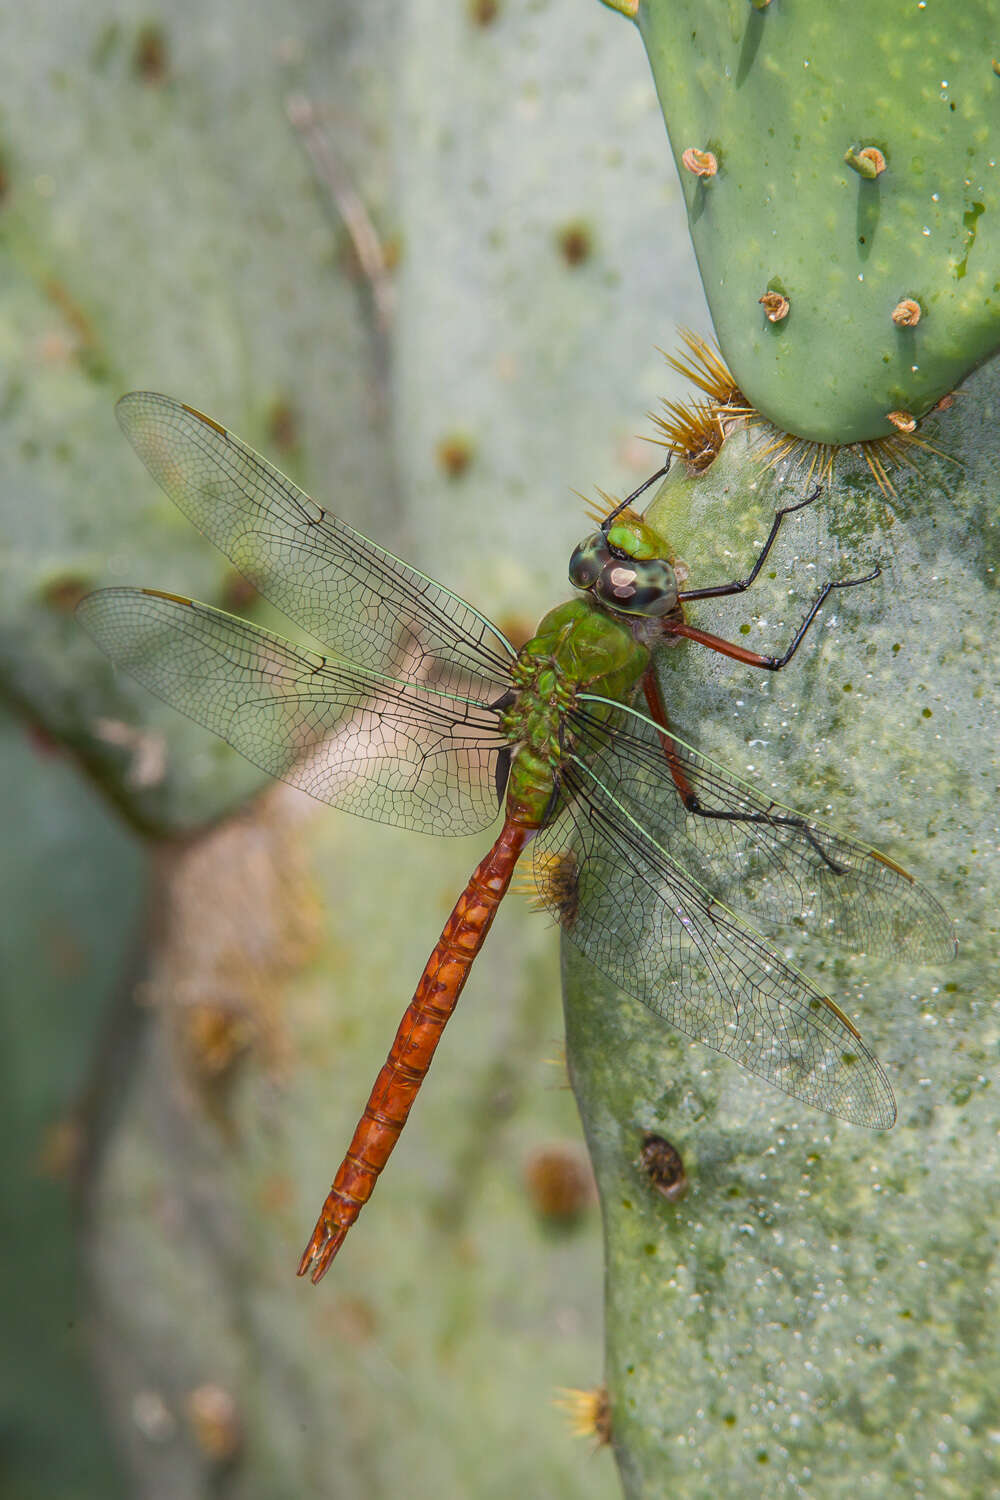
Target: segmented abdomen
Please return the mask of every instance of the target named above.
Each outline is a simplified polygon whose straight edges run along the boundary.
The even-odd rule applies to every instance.
[[[496,842],[477,867],[454,908],[431,955],[399,1027],[387,1060],[380,1072],[299,1265],[298,1275],[310,1273],[314,1283],[321,1280],[369,1196],[399,1137],[443,1031],[510,882],[518,856],[535,829],[508,817]]]

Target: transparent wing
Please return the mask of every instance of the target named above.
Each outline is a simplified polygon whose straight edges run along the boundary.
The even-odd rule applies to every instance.
[[[722,902],[759,920],[778,923],[801,921],[813,932],[832,936],[857,951],[939,960],[954,954],[954,927],[937,900],[902,868],[872,848],[773,801],[669,732],[668,738],[644,715],[594,699],[592,711],[581,710],[573,717],[581,756],[600,758],[600,777],[649,836]],[[678,779],[687,783],[701,810],[690,812],[679,794]]]
[[[777,956],[757,934],[685,872],[578,758],[572,755],[564,767],[565,806],[552,822],[534,840],[533,871],[541,896],[579,950],[620,987],[682,1031],[729,1057],[751,1072],[810,1105],[871,1128],[889,1128],[896,1117],[892,1090],[882,1069],[845,1015],[804,976]]]
[[[77,609],[82,623],[108,657],[156,694],[220,736],[264,770],[326,802],[373,820],[438,834],[457,835],[479,831],[495,821],[504,789],[510,753],[499,732],[498,715],[477,702],[446,695],[426,685],[398,682],[301,648],[238,618],[190,600],[142,589],[112,588],[88,596]]]
[[[500,688],[482,694],[488,702],[505,686],[513,649],[492,625],[458,597],[383,550],[317,504],[266,461],[208,417],[166,396],[136,391],[120,399],[116,409],[121,427],[152,475],[183,512],[230,558],[245,578],[324,647],[358,665],[448,691],[463,693],[470,675]]]

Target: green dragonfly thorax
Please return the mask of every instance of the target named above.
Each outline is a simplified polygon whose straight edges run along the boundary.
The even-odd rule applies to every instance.
[[[627,624],[614,618],[592,597],[572,599],[545,614],[535,635],[520,651],[512,672],[517,691],[515,700],[502,716],[502,729],[518,747],[512,766],[508,791],[508,810],[527,822],[541,823],[556,791],[558,766],[567,747],[565,721],[581,691],[626,704],[650,660],[647,648],[636,640]]]
[[[606,533],[599,531],[586,538],[572,553],[569,568],[569,580],[580,590],[589,592],[607,608],[631,616],[658,617],[672,612],[678,605],[678,588],[674,571],[666,555],[666,543],[658,533],[638,516],[626,512]]]

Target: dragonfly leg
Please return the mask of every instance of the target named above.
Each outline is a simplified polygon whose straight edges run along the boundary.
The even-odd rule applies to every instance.
[[[647,490],[658,480],[666,476],[670,468],[672,460],[672,454],[668,451],[665,463],[652,475],[641,484],[613,509],[604,520],[601,526],[601,531],[606,535],[612,523],[617,516],[627,509],[630,504]]]
[[[651,717],[658,726],[660,740],[669,769],[683,804],[689,812],[700,811],[697,798],[685,772],[682,760],[672,736],[658,677],[651,663],[643,674],[642,685]]]
[[[822,486],[817,486],[810,494],[796,504],[784,507],[776,511],[768,536],[749,574],[745,577],[725,584],[694,590],[680,592],[678,596],[681,603],[699,599],[723,597],[740,593],[751,587],[758,575],[778,535],[785,517],[805,508],[816,500],[822,491]]]
[[[725,809],[710,809],[703,806],[693,788],[677,745],[672,735],[658,678],[651,664],[643,675],[642,684],[651,719],[656,723],[668,767],[686,811],[693,815],[718,821],[792,829],[804,838],[819,859],[832,874],[846,874],[846,868],[833,860],[816,837],[807,819],[784,811],[744,812]]]
[[[368,1198],[399,1137],[442,1034],[513,875],[518,856],[536,829],[508,817],[495,844],[473,873],[442,932],[399,1027],[390,1053],[380,1072],[298,1267],[298,1275],[310,1274],[315,1284],[323,1277]]]
[[[684,621],[665,619],[662,624],[663,633],[672,637],[680,637],[691,640],[727,657],[748,665],[771,671],[781,670],[791,661],[816,616],[831,592],[836,589],[852,588],[877,579],[882,569],[877,565],[871,572],[859,578],[827,582],[814,600],[787,650],[779,657],[756,652],[689,625]]]

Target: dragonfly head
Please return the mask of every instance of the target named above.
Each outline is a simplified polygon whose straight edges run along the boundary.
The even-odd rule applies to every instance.
[[[588,537],[576,547],[570,559],[569,578],[575,588],[591,592],[607,608],[623,614],[655,617],[670,613],[678,605],[678,586],[673,567],[663,555],[664,542],[655,531],[634,513],[626,512],[613,523]]]

